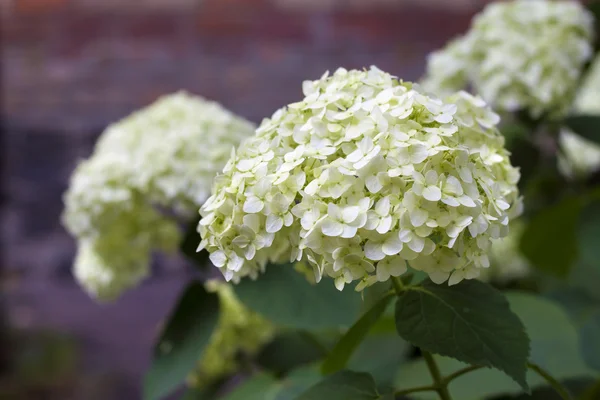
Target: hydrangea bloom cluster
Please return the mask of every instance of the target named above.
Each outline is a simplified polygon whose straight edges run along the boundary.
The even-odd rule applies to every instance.
[[[175,217],[190,218],[208,196],[214,175],[223,168],[233,147],[255,130],[252,124],[232,114],[215,103],[182,93],[162,97],[155,103],[108,127],[99,140],[91,157],[78,165],[71,178],[70,186],[64,197],[65,207],[63,222],[69,232],[79,240],[79,248],[74,267],[76,277],[92,296],[102,299],[111,299],[136,284],[148,274],[152,249],[175,250],[179,239],[179,230]]]
[[[507,235],[509,219],[521,210],[517,187],[519,172],[510,164],[503,138],[496,129],[499,119],[481,99],[460,91],[444,100],[427,95],[416,85],[402,81],[372,66],[366,71],[338,69],[333,75],[303,83],[304,99],[279,110],[269,119],[264,120],[255,135],[242,143],[215,181],[212,195],[201,209],[200,233],[203,239],[199,247],[209,249],[211,259],[228,280],[236,281],[245,276],[256,277],[266,264],[302,260],[313,266],[317,282],[324,275],[332,277],[340,290],[349,282],[360,281],[356,289],[400,275],[410,266],[428,273],[433,281],[454,283],[477,276],[481,268],[489,266],[488,251],[492,240]]]
[[[572,177],[583,176],[600,170],[600,148],[597,144],[578,135],[565,128],[561,132],[559,138],[562,153],[559,157],[559,168],[564,175]],[[577,114],[583,114],[600,115],[600,58],[597,58],[592,65],[574,102],[574,112]]]
[[[205,387],[239,369],[239,359],[240,353],[246,356],[252,356],[273,337],[275,330],[272,324],[259,315],[247,309],[236,297],[231,285],[215,280],[205,283],[207,290],[218,293],[220,304],[220,311],[218,325],[213,333],[200,361],[197,369],[189,378],[190,384],[195,387]]]
[[[452,42],[445,48],[430,55],[426,76],[423,82],[424,87],[438,93],[455,91],[470,86],[497,110],[504,111],[528,110],[534,118],[544,113],[561,113],[566,111],[570,104],[583,67],[592,55],[593,17],[578,1],[516,0],[514,1],[492,3],[474,18],[470,31]]]

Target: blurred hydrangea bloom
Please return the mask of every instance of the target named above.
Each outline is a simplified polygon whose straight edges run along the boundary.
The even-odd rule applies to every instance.
[[[108,127],[99,139],[92,156],[78,165],[71,178],[70,186],[64,197],[65,208],[63,222],[69,232],[79,240],[79,249],[75,264],[75,276],[90,294],[100,299],[113,299],[126,289],[135,285],[148,274],[151,253],[153,249],[176,250],[180,237],[176,218],[192,218],[208,196],[214,175],[223,168],[234,146],[254,131],[252,124],[234,115],[215,103],[180,92],[160,99],[153,104]]]
[[[508,2],[497,2],[489,5],[475,17],[469,32],[453,41],[445,48],[430,55],[426,74],[422,85],[427,89],[440,94],[444,92],[450,93],[470,85],[474,91],[483,97],[495,110],[504,111],[528,110],[532,116],[537,117],[544,113],[563,113],[570,106],[583,66],[592,57],[593,17],[578,1],[516,0]]]
[[[561,132],[559,138],[559,142],[562,151],[559,157],[559,169],[566,176],[572,177],[583,176],[600,170],[600,146],[595,143],[580,136],[565,128]],[[578,93],[574,103],[574,110],[576,114],[583,114],[600,115],[600,58],[597,58],[591,66],[589,71]]]
[[[256,278],[269,262],[306,261],[313,266],[316,282],[324,275],[332,277],[340,290],[348,283],[359,280],[358,289],[405,273],[408,261],[411,267],[424,271],[437,283],[455,283],[478,276],[480,270],[489,266],[488,253],[492,240],[507,235],[509,219],[520,212],[521,204],[517,189],[519,173],[510,163],[503,139],[496,128],[499,119],[481,99],[461,91],[443,100],[425,95],[417,85],[402,81],[374,67],[367,71],[338,69],[333,76],[324,75],[320,80],[303,82],[304,99],[279,110],[269,119],[265,119],[254,136],[244,141],[216,179],[212,195],[201,209],[200,233],[203,239],[199,247],[209,249],[211,259],[228,280],[236,281],[245,276]]]
[[[519,242],[525,227],[521,221],[510,222],[510,231],[508,235],[493,242],[490,253],[490,268],[482,270],[479,279],[486,281],[491,281],[499,283],[505,283],[509,281],[522,278],[528,275],[531,270],[529,263],[519,250]]]
[[[240,369],[239,357],[251,357],[273,337],[275,330],[273,325],[262,317],[246,308],[236,297],[231,285],[215,280],[205,283],[207,290],[218,293],[220,304],[220,311],[218,324],[210,339],[209,343],[205,349],[199,363],[197,370],[189,376],[189,381],[192,386],[202,388]]]

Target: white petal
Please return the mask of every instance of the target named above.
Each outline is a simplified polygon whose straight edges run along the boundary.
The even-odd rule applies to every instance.
[[[234,275],[234,271],[230,270],[224,270],[226,271],[222,271],[224,277],[227,282],[231,281]]]
[[[371,211],[370,210],[367,214],[367,220],[364,226],[364,229],[369,230],[373,230],[379,226],[380,222],[380,218],[375,212]]]
[[[369,259],[374,261],[378,261],[383,259],[385,258],[385,254],[382,249],[382,244],[378,242],[371,241],[367,241],[364,248],[365,256]]]
[[[377,176],[373,175],[372,176],[368,176],[365,180],[365,184],[368,190],[372,193],[377,193],[383,188],[383,184],[382,184]]]
[[[438,180],[438,175],[436,171],[432,170],[428,170],[425,175],[425,181],[428,186],[436,185]]]
[[[357,232],[358,228],[356,227],[345,225],[344,226],[343,231],[340,237],[345,238],[351,238],[355,236]]]
[[[417,253],[420,253],[424,248],[425,243],[424,239],[415,235],[409,243],[408,241],[408,246],[409,248]]]
[[[358,206],[361,211],[366,211],[371,207],[372,203],[372,202],[371,198],[367,197],[364,197],[358,201]]]
[[[218,251],[211,253],[209,257],[211,261],[216,267],[220,268],[224,266],[227,262],[227,257],[224,251],[220,250],[216,250]]]
[[[428,274],[431,280],[432,281],[437,284],[441,284],[445,282],[448,278],[449,274],[448,272],[438,271],[432,271],[434,272],[429,272]]]
[[[466,195],[465,195],[458,197],[458,201],[463,205],[467,207],[476,207],[476,203],[473,200],[473,199]]]
[[[243,217],[243,224],[249,228],[255,233],[258,233],[260,228],[260,216],[256,214],[250,214]]]
[[[392,223],[393,220],[391,216],[388,216],[380,220],[379,224],[376,229],[378,233],[383,234],[384,234],[390,231]]]
[[[480,262],[482,266],[482,267],[487,268],[491,267],[490,266],[490,262],[488,256],[484,254],[480,258]]]
[[[244,256],[246,259],[247,260],[252,260],[254,257],[256,253],[256,249],[255,246],[251,245],[249,245],[246,249]]]
[[[401,230],[398,235],[399,239],[404,243],[406,243],[410,241],[412,239],[413,235],[412,231],[405,229],[403,230]]]
[[[388,269],[391,275],[395,277],[401,276],[403,274],[407,271],[407,265],[405,260],[400,257],[394,257],[389,260],[388,265],[389,265]]]
[[[390,237],[383,243],[382,250],[386,255],[392,256],[397,254],[402,250],[403,246],[403,244],[397,236],[393,235]]]
[[[510,204],[503,200],[499,199],[497,201],[496,199],[496,204],[500,210],[504,211],[510,208]]]
[[[355,163],[362,159],[364,156],[363,152],[359,149],[356,149],[356,150],[349,154],[346,158],[349,162]]]
[[[294,219],[292,214],[288,212],[285,216],[284,219],[284,225],[287,227],[292,225]]]
[[[426,147],[422,145],[414,145],[410,147],[412,151],[411,158],[411,160],[413,164],[418,164],[424,161],[428,156],[428,151]]]
[[[416,253],[413,251],[407,246],[405,246],[400,253],[400,256],[404,259],[408,261],[410,261],[416,259],[419,255],[420,254]]]
[[[448,123],[452,121],[453,117],[451,114],[440,114],[435,117],[435,121],[442,123]]]
[[[266,224],[266,231],[269,233],[275,233],[279,231],[280,231],[283,226],[284,222],[282,217],[272,214],[267,217]]]
[[[445,183],[445,186],[448,192],[454,195],[462,195],[463,193],[463,189],[460,183],[460,182],[456,177],[452,176],[448,176]]]
[[[389,196],[386,196],[379,200],[376,205],[375,210],[380,216],[385,216],[389,214],[390,208],[390,200]]]
[[[246,213],[257,213],[261,211],[264,207],[264,202],[260,199],[259,198],[254,196],[249,196],[244,203],[243,207],[243,211]]]
[[[471,169],[469,169],[465,167],[462,167],[458,169],[459,175],[463,181],[467,183],[471,183],[473,180],[472,174],[470,170]]]
[[[230,257],[227,264],[227,268],[236,272],[240,270],[244,264],[245,259],[239,256],[235,253],[231,253]]]
[[[457,284],[462,281],[465,277],[465,275],[464,270],[455,270],[450,277],[448,281],[448,285],[451,286]]]
[[[430,201],[439,201],[441,198],[441,190],[436,186],[427,186],[423,191],[422,196],[426,199]]]
[[[327,236],[334,237],[340,236],[344,231],[344,225],[337,221],[327,218],[322,222],[321,229],[322,233]]]
[[[379,282],[383,282],[387,281],[390,277],[390,274],[387,268],[387,264],[383,263],[379,263],[377,267],[376,273],[377,279]]]
[[[433,253],[435,251],[436,247],[435,243],[430,239],[429,238],[425,238],[425,244],[422,252],[420,253],[424,255],[429,255]]]
[[[460,227],[453,224],[451,225],[450,225],[446,228],[446,232],[449,237],[454,238],[458,237],[458,236],[464,229],[464,227]]]
[[[341,210],[342,211],[340,207],[335,204],[331,203],[328,203],[328,213],[327,211],[328,216],[334,219],[341,219],[342,214]]]
[[[410,215],[410,220],[413,226],[417,227],[422,225],[427,221],[428,217],[428,213],[425,211],[421,209],[415,209],[410,212],[409,217]]]
[[[350,206],[348,207],[344,207],[342,210],[342,220],[346,223],[350,223],[355,220],[358,216],[360,212],[360,208],[357,206]]]
[[[460,203],[455,197],[444,195],[441,200],[443,203],[447,205],[452,207],[456,207],[460,206]]]
[[[334,284],[335,282],[335,287],[340,291],[342,291],[345,285],[345,280],[343,276],[339,276],[341,277],[335,278]]]

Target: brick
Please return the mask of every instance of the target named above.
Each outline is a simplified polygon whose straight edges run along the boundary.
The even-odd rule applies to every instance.
[[[28,14],[38,14],[43,13],[56,12],[66,8],[70,4],[70,0],[14,0],[14,9],[17,13]]]
[[[484,4],[494,0],[454,0],[450,1],[446,0],[270,0],[273,5],[279,8],[300,11],[323,11],[340,10],[356,12],[380,10],[395,10],[404,9],[408,7],[422,6],[439,9],[466,10],[478,9]]]
[[[137,0],[133,1],[123,0],[72,0],[79,9],[87,11],[105,11],[131,13],[138,13],[141,11],[177,11],[195,9],[198,5],[198,0]]]

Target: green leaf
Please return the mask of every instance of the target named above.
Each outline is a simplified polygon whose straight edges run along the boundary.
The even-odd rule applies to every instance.
[[[600,302],[600,292],[598,289],[598,282],[600,282],[600,268],[598,268],[593,264],[589,264],[579,261],[574,266],[569,277],[568,283],[576,289],[578,289],[585,293],[592,298]]]
[[[281,381],[281,388],[277,393],[275,400],[293,400],[309,388],[321,380],[322,377],[319,371],[318,365],[311,365],[296,369],[286,376],[284,380]]]
[[[578,351],[578,343],[577,332],[564,311],[552,301],[526,293],[513,292],[506,295],[512,309],[522,320],[531,339],[531,361],[539,365],[560,381],[570,379],[594,376],[594,372],[587,368]],[[449,386],[453,399],[468,400],[476,400],[504,394],[516,394],[522,392],[521,388],[504,374],[492,369],[481,369],[462,376],[453,381]],[[431,378],[423,359],[412,363],[403,365],[397,375],[396,384],[398,389],[431,384]],[[467,366],[451,358],[435,356],[443,375],[447,375]],[[532,389],[545,386],[548,384],[532,370],[527,372],[527,381]],[[436,394],[423,393],[415,394],[411,397],[418,399],[436,400]]]
[[[581,350],[584,358],[588,366],[597,370],[600,370],[600,311],[598,311],[588,319],[581,329],[580,337],[581,341]]]
[[[299,396],[296,400],[376,400],[381,398],[376,389],[376,386],[372,376],[366,373],[361,373],[349,371],[340,371],[326,378],[313,386]]]
[[[569,288],[571,287],[555,290],[546,294],[546,297],[560,304],[565,310],[575,326],[578,327],[582,326],[596,311],[600,311],[600,300],[593,298],[585,291],[578,288]]]
[[[580,260],[585,264],[596,267],[600,272],[600,201],[596,200],[588,204],[583,208],[579,222],[578,237]]]
[[[524,256],[537,268],[548,273],[561,277],[566,277],[577,257],[577,246],[576,229],[583,202],[578,196],[563,200],[555,205],[544,209],[533,217],[526,227],[521,239],[520,248]]]
[[[328,350],[320,343],[321,339],[308,332],[292,331],[285,331],[278,335],[260,351],[256,360],[259,366],[277,374],[285,374],[294,369],[300,366],[316,362],[326,356]]]
[[[345,335],[342,336],[322,365],[322,373],[329,374],[344,369],[348,361],[356,349],[367,335],[372,327],[376,323],[387,308],[394,296],[392,295],[385,295],[350,328]]]
[[[235,286],[236,294],[245,305],[277,324],[288,327],[310,330],[349,326],[357,318],[361,303],[360,295],[349,288],[340,292],[334,287],[332,279],[325,279],[316,285],[309,283],[303,275],[295,270],[291,264],[267,266],[266,271],[258,280],[244,279]]]
[[[572,116],[568,116],[564,121],[564,124],[580,136],[595,143],[600,143],[600,115],[576,115]]]
[[[229,393],[221,398],[221,400],[275,400],[277,393],[281,387],[280,382],[270,375],[260,373],[248,379]]]
[[[198,268],[202,270],[206,270],[210,267],[209,254],[205,249],[197,253],[198,246],[201,240],[200,234],[198,233],[197,228],[200,218],[198,218],[188,225],[180,245],[180,250],[183,255]]]
[[[578,289],[572,288],[568,288],[548,294],[548,297],[558,302],[568,313],[573,323],[579,331],[579,339],[580,351],[583,358],[589,367],[600,370],[600,301],[592,297],[587,293]]]
[[[158,399],[168,394],[180,385],[187,375],[195,366],[210,338],[217,323],[219,308],[219,301],[216,293],[208,293],[201,282],[192,282],[185,290],[169,319],[154,349],[153,359],[144,379],[144,399]]]
[[[211,400],[215,398],[216,391],[215,388],[188,388],[180,400]]]
[[[398,336],[394,329],[393,333],[373,333],[373,329],[356,350],[352,356],[348,363],[348,369],[358,372],[366,372],[372,375],[376,383],[378,388],[388,387],[392,388],[392,384],[395,376],[402,363],[407,359],[411,346],[405,341]]]
[[[277,380],[272,376],[267,374],[261,373],[250,378],[244,382],[219,400],[294,400],[299,395],[317,382],[322,378],[318,370],[317,364],[299,368],[293,371],[282,380]]]
[[[562,380],[590,375],[590,371],[585,365],[578,351],[578,339],[575,327],[563,309],[554,302],[539,296],[521,292],[512,292],[507,295],[512,309],[522,320],[531,339],[531,355],[530,360],[541,367],[557,379]]]
[[[454,286],[438,285],[428,280],[420,287],[413,287],[399,297],[396,306],[396,326],[400,336],[411,343],[427,351],[455,358],[466,363],[493,367],[503,371],[527,390],[528,386],[525,378],[527,370],[526,364],[529,354],[529,339],[519,318],[510,310],[508,302],[501,292],[482,282],[475,280],[466,280]]]
[[[378,282],[364,289],[361,293],[362,302],[360,311],[360,315],[361,315],[369,310],[384,296],[388,293],[390,293],[393,289],[390,282]]]

